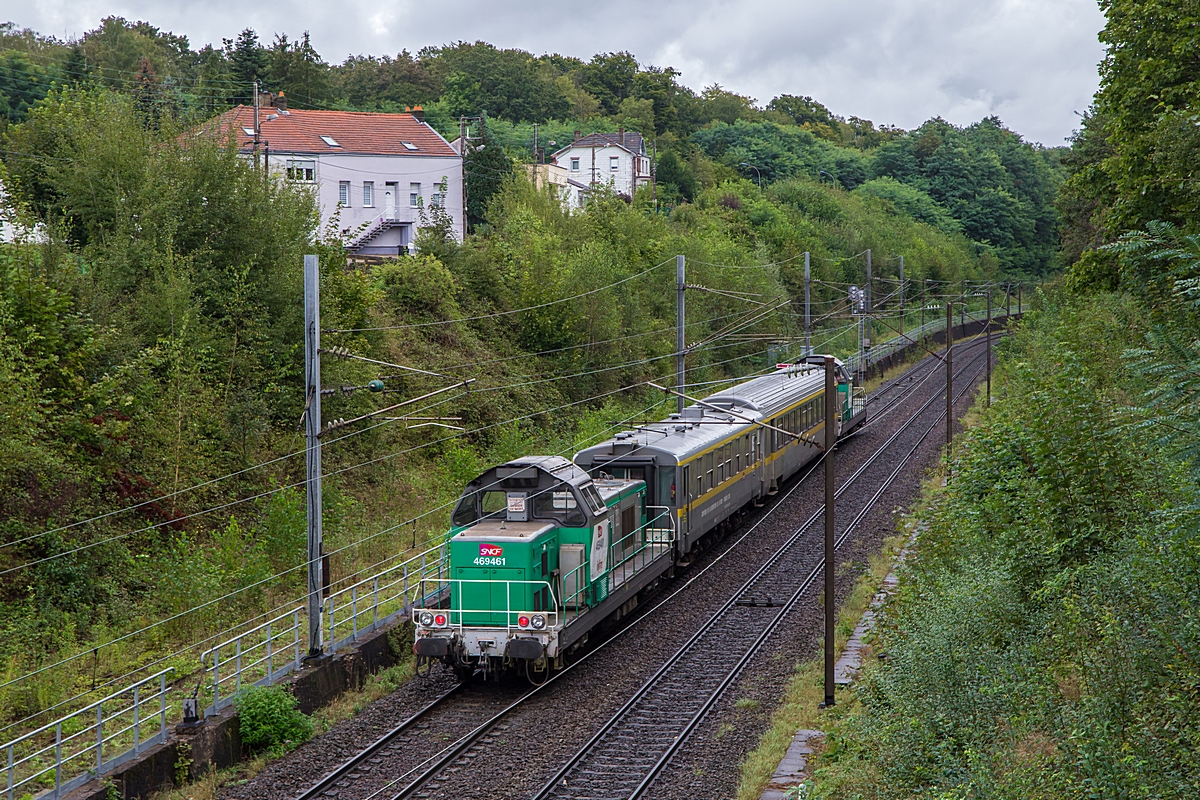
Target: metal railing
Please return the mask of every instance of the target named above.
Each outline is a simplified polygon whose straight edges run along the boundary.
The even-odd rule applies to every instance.
[[[580,565],[563,576],[562,581],[565,607],[575,608],[582,612],[588,605],[586,594],[597,581],[604,580],[602,588],[605,597],[614,587],[613,578],[619,575],[623,583],[664,552],[669,551],[675,540],[675,520],[669,508],[662,506],[649,506],[646,508],[660,510],[658,514],[615,542],[610,542],[607,557],[607,568],[601,575],[593,576],[591,581],[584,580],[589,563],[586,559]],[[668,523],[667,527],[654,527],[653,523],[658,522],[665,517]],[[633,551],[627,550],[626,543],[634,545]],[[621,559],[615,560],[619,549]],[[573,591],[568,592],[568,587],[572,587]]]
[[[174,668],[168,668],[129,685],[93,703],[2,745],[5,768],[4,799],[15,800],[19,797],[57,798],[97,776],[109,772],[148,748],[165,741],[167,733],[167,676]]]
[[[843,362],[849,371],[856,372],[862,367],[868,366],[886,358],[920,340],[945,329],[945,317],[940,315],[924,324],[872,347],[866,354],[856,353],[846,358]],[[986,310],[977,310],[955,314],[955,324],[961,324],[965,321],[976,322],[986,321],[987,317]],[[1007,318],[1006,314],[1002,308],[993,311],[992,320],[994,325]]]
[[[410,611],[419,598],[427,597],[418,590],[422,581],[448,577],[448,549],[443,543],[392,566],[372,576],[333,593],[325,600],[324,635],[331,651],[335,651],[356,641],[360,636],[373,631]],[[342,633],[339,640],[339,627]]]
[[[300,626],[304,608],[298,607],[265,622],[219,644],[201,654],[201,663],[206,664],[211,658],[211,667],[204,667],[211,676],[206,692],[211,690],[211,702],[205,711],[205,716],[213,716],[233,702],[234,697],[245,684],[257,686],[269,685],[300,667],[302,641],[307,629]]]

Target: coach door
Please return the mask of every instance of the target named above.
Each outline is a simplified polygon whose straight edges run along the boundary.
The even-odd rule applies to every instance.
[[[691,479],[691,465],[684,465],[682,469],[682,492],[680,496],[680,505],[683,511],[682,518],[682,533],[685,535],[690,532],[690,513],[693,496],[693,485]],[[681,540],[685,537],[680,536]]]
[[[765,495],[765,460],[763,456],[763,435],[761,429],[756,428],[752,435],[752,450],[756,465],[755,473],[758,480],[758,487],[757,494],[760,498]]]

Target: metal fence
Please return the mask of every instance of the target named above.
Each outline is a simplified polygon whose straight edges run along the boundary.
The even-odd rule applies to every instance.
[[[945,329],[946,325],[944,316],[939,315],[924,324],[873,347],[865,354],[857,353],[845,359],[845,366],[849,371],[854,372],[883,360],[914,343]],[[984,322],[987,318],[986,309],[955,314],[955,323],[960,325],[967,321],[974,322]],[[992,317],[993,326],[1005,320],[1007,316],[1002,308],[998,313],[994,310]]]
[[[211,691],[211,702],[205,712],[205,716],[212,716],[232,703],[234,697],[244,685],[269,685],[300,667],[302,640],[307,638],[307,628],[300,625],[305,608],[299,607],[265,622],[219,644],[202,654],[201,662],[206,665],[211,661],[211,667],[204,667],[210,676],[206,692]]]
[[[429,579],[437,580],[448,576],[448,551],[443,543],[392,566],[374,575],[331,594],[325,601],[324,626],[325,641],[330,642],[329,649],[335,651],[355,642],[359,637],[374,630],[400,616],[406,616],[413,606],[422,581]]]
[[[2,745],[6,771],[4,790],[6,800],[15,800],[20,797],[57,798],[97,776],[105,774],[149,748],[166,740],[168,677],[174,668],[168,668],[129,685],[93,703]]]

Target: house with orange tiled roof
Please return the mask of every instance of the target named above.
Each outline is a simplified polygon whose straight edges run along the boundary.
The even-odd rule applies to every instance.
[[[359,255],[397,255],[411,252],[423,209],[428,217],[431,206],[441,206],[453,221],[455,234],[461,239],[465,227],[462,157],[426,122],[419,106],[406,113],[377,113],[297,109],[288,109],[284,95],[263,94],[257,107],[240,105],[222,114],[216,124],[235,133],[239,150],[285,180],[312,188],[319,202],[323,227],[336,215],[348,250]]]

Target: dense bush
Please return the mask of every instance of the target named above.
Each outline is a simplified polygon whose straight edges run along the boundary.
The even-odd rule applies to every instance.
[[[238,715],[238,732],[243,744],[255,750],[262,750],[280,747],[290,749],[310,738],[313,733],[313,723],[307,716],[298,710],[296,698],[280,686],[252,687],[238,694],[234,700]]]
[[[858,691],[859,708],[835,727],[817,779],[824,797],[1194,798],[1200,786],[1200,722],[1194,712],[1200,696],[1200,524],[1195,511],[1200,494],[1191,472],[1142,423],[1151,413],[1130,404],[1162,388],[1146,384],[1145,361],[1130,360],[1125,349],[1143,343],[1146,322],[1142,309],[1129,297],[1106,295],[1084,301],[1049,292],[1003,350],[994,405],[957,445],[950,484],[934,495],[915,560],[876,646],[883,655]]]

